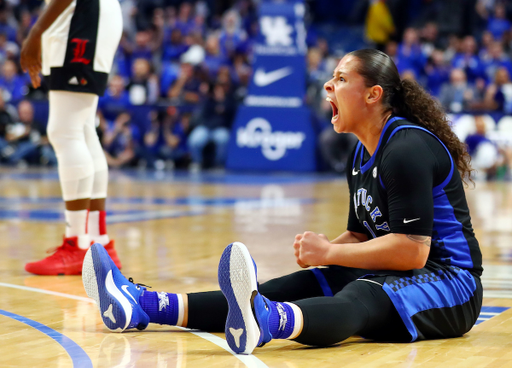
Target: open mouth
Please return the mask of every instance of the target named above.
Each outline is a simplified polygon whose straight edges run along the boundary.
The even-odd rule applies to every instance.
[[[332,114],[331,122],[333,122],[338,119],[338,109],[336,105],[333,100],[329,97],[327,97],[326,100],[331,104],[332,110],[333,116]]]

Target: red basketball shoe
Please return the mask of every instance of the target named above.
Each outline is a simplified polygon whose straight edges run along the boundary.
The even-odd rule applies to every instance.
[[[114,240],[110,240],[110,241],[108,244],[104,245],[105,251],[106,249],[110,257],[113,261],[117,267],[117,268],[121,269],[122,266],[121,265],[120,258],[119,260],[115,247],[114,249],[114,244],[115,244]]]
[[[40,261],[28,263],[25,266],[25,270],[28,272],[39,275],[81,275],[83,262],[87,249],[82,249],[78,247],[78,237],[64,238],[62,246],[46,251],[49,253],[53,252],[53,254]]]

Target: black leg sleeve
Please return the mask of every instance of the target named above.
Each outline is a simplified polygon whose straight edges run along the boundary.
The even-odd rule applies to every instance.
[[[221,291],[212,291],[210,292],[194,293],[188,294],[188,328],[197,329],[210,332],[223,332],[228,311],[228,305],[224,296]],[[323,295],[322,290],[316,278],[312,272],[307,270],[297,272],[292,274],[271,280],[260,285],[259,289],[261,294],[273,301],[277,301],[282,302],[314,297]]]
[[[262,295],[273,301],[282,302],[289,302],[301,299],[316,297],[324,295],[321,287],[313,272],[309,270],[303,270],[281,277],[270,280],[260,285],[259,290]]]
[[[220,291],[214,291],[188,294],[188,322],[187,327],[193,329],[198,329],[209,332],[224,332],[228,309],[228,304],[222,292]]]
[[[328,346],[342,341],[353,335],[361,335],[369,338],[399,341],[406,341],[411,338],[391,301],[380,285],[363,281],[353,281],[333,297],[321,297],[302,300],[294,302],[301,308],[304,318],[303,332],[294,340],[303,344],[317,346]]]

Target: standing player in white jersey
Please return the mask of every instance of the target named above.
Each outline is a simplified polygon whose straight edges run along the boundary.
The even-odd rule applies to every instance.
[[[80,275],[85,254],[92,241],[103,244],[116,264],[121,266],[112,242],[106,233],[105,204],[108,182],[108,166],[95,127],[95,121],[98,99],[104,93],[116,50],[122,34],[122,15],[118,0],[46,0],[47,6],[31,30],[22,47],[20,63],[24,71],[29,73],[34,88],[39,87],[41,82],[40,71],[47,78],[49,89],[49,106],[48,137],[57,154],[59,176],[65,208],[66,228],[63,244],[50,256],[38,262],[28,263],[24,268],[29,272],[42,275]]]

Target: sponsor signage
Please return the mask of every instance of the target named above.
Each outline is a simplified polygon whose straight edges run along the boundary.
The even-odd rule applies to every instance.
[[[304,19],[305,8],[302,1],[276,2],[270,1],[260,3],[259,14],[259,33],[254,46],[253,76],[249,88],[249,93],[245,102],[247,106],[263,106],[267,104],[276,107],[296,107],[301,106],[305,93],[305,75],[306,71],[305,56],[307,52]]]
[[[315,143],[316,137],[311,127],[310,112],[303,102],[306,92],[306,33],[304,23],[305,6],[302,0],[296,1],[264,1],[259,4],[259,34],[254,45],[253,74],[243,106],[239,107],[233,126],[226,167],[232,169],[290,170],[295,171],[315,171]]]
[[[316,137],[310,123],[309,109],[304,107],[293,109],[275,109],[271,108],[263,109],[256,107],[240,106],[238,114],[238,118],[234,126],[226,166],[232,169],[248,169],[286,171],[310,171],[315,170],[315,157],[314,153]]]

